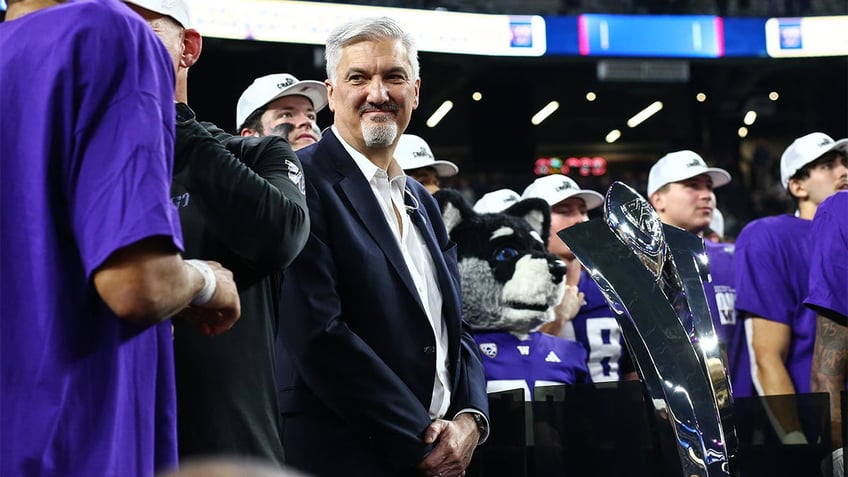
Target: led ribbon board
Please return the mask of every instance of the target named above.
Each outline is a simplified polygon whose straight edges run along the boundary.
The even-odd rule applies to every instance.
[[[542,56],[546,50],[545,20],[540,16],[495,15],[351,5],[315,2],[259,0],[189,0],[192,16],[192,24],[203,36],[240,40],[244,39],[298,44],[323,45],[330,31],[338,25],[357,17],[386,16],[393,18],[415,37],[420,51],[492,56]]]
[[[771,57],[806,57],[839,56],[848,55],[848,16],[789,18],[771,18],[766,21],[765,29],[767,53]]]
[[[692,58],[701,57],[714,58],[724,56],[723,18],[715,16],[669,15],[618,15],[586,14],[578,16],[579,52],[585,56],[680,57]]]

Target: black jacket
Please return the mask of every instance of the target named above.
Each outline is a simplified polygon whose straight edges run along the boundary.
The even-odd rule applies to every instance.
[[[174,319],[178,413],[178,437],[181,457],[213,453],[221,453],[258,456],[282,464],[283,456],[279,433],[279,418],[274,376],[274,341],[277,329],[277,310],[280,273],[302,249],[308,237],[309,221],[300,162],[285,140],[277,136],[260,138],[232,136],[211,124],[193,121],[177,127],[175,162],[172,198],[179,209],[183,232],[186,258],[198,258],[217,261],[232,271],[240,294],[242,317],[229,332],[217,337],[202,336],[191,324]]]
[[[436,337],[396,237],[396,231],[390,227],[368,181],[335,134],[328,130],[319,142],[298,151],[308,175],[307,192],[312,231],[306,247],[285,273],[281,297],[285,310],[279,334],[283,345],[277,361],[282,379],[281,407],[284,417],[284,441],[289,466],[315,476],[400,476],[419,475],[415,468],[434,446],[423,443],[423,434],[432,421],[429,412],[437,366]],[[448,342],[446,360],[452,392],[446,419],[467,408],[489,413],[485,379],[479,351],[461,314],[461,293],[455,243],[450,241],[436,201],[418,182],[410,180],[404,193],[411,224],[418,230],[429,254],[442,299],[441,316]]]

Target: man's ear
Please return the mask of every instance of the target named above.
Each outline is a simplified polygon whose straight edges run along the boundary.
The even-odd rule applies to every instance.
[[[650,203],[657,212],[665,211],[664,210],[665,207],[663,198],[664,199],[663,195],[659,192],[654,192],[649,198]]]
[[[242,128],[240,132],[240,136],[245,137],[250,136],[259,137],[259,135],[257,131],[251,128]]]
[[[421,81],[420,78],[417,78],[414,83],[415,89],[415,97],[413,105],[413,110],[418,108],[419,103],[420,85]]]
[[[180,60],[180,66],[184,68],[189,68],[195,64],[199,58],[202,48],[202,38],[198,31],[194,29],[184,29],[183,51]]]
[[[806,199],[809,195],[806,189],[805,185],[805,181],[796,179],[790,179],[788,183],[788,190],[791,195],[799,199]]]
[[[324,83],[327,89],[328,99],[328,106],[331,111],[335,113],[334,94],[334,87],[330,80],[326,79]]]

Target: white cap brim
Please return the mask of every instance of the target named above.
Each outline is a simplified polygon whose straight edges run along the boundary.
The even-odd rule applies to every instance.
[[[567,199],[576,197],[584,200],[587,209],[590,210],[594,209],[602,205],[604,198],[600,193],[590,190],[582,190],[578,192],[562,194],[562,197],[557,200],[549,201],[550,205],[553,206]]]
[[[690,168],[678,177],[677,176],[666,178],[665,182],[661,184],[652,186],[652,190],[648,190],[647,195],[649,197],[658,190],[665,186],[665,185],[685,180],[704,174],[708,175],[711,179],[713,188],[721,187],[728,184],[731,180],[731,175],[723,169],[719,168]]]
[[[431,167],[435,169],[439,177],[450,177],[456,175],[459,169],[453,162],[441,160],[437,160],[433,161],[421,161],[420,163],[410,162],[403,164],[404,170],[409,170],[427,167]]]
[[[298,81],[282,89],[275,95],[263,103],[255,106],[246,104],[251,98],[243,93],[239,100],[237,107],[236,127],[241,127],[250,115],[256,111],[281,98],[289,96],[303,96],[310,100],[316,113],[325,108],[328,104],[328,100],[326,86],[321,82],[313,80],[298,80]]]

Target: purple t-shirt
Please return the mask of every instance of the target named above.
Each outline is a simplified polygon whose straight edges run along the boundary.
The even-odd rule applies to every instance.
[[[0,476],[151,476],[157,468],[176,464],[175,401],[170,322],[146,327],[119,320],[99,297],[91,282],[94,270],[116,250],[150,236],[165,236],[179,249],[182,245],[178,214],[169,199],[174,143],[173,66],[162,44],[138,15],[116,0],[83,0],[64,3],[0,24],[0,152],[2,217],[0,231],[2,267],[0,338]]]
[[[787,325],[791,328],[791,338],[786,365],[797,393],[808,393],[810,389],[810,371],[815,333],[815,314],[802,303],[808,294],[808,288],[811,221],[798,218],[791,215],[780,215],[756,220],[748,224],[741,232],[737,240],[734,262],[737,310],[748,316],[757,316]],[[750,356],[753,363],[756,356]]]
[[[621,377],[623,360],[628,359],[621,331],[614,313],[610,308],[597,285],[584,269],[581,274],[578,286],[579,291],[584,293],[585,304],[582,305],[574,319],[566,323],[560,336],[581,343],[587,351],[587,365],[591,381],[597,383],[602,382],[619,381]]]
[[[813,222],[811,234],[813,245],[810,261],[809,294],[804,303],[809,306],[825,311],[822,315],[840,315],[845,319],[848,315],[848,192],[837,192],[818,205]]]
[[[474,332],[474,338],[481,352],[487,384],[487,392],[496,392],[508,389],[524,388],[527,400],[533,400],[536,386],[583,383],[588,381],[588,372],[586,366],[586,351],[580,343],[552,336],[539,332],[531,332],[526,340],[522,340],[508,332],[498,331]]]
[[[705,248],[708,257],[711,281],[704,283],[705,291],[718,341],[724,345],[727,355],[728,370],[734,397],[750,397],[753,393],[753,389],[746,337],[742,320],[737,319],[736,303],[736,294],[734,286],[733,266],[734,244],[728,243],[715,243],[706,239]]]

